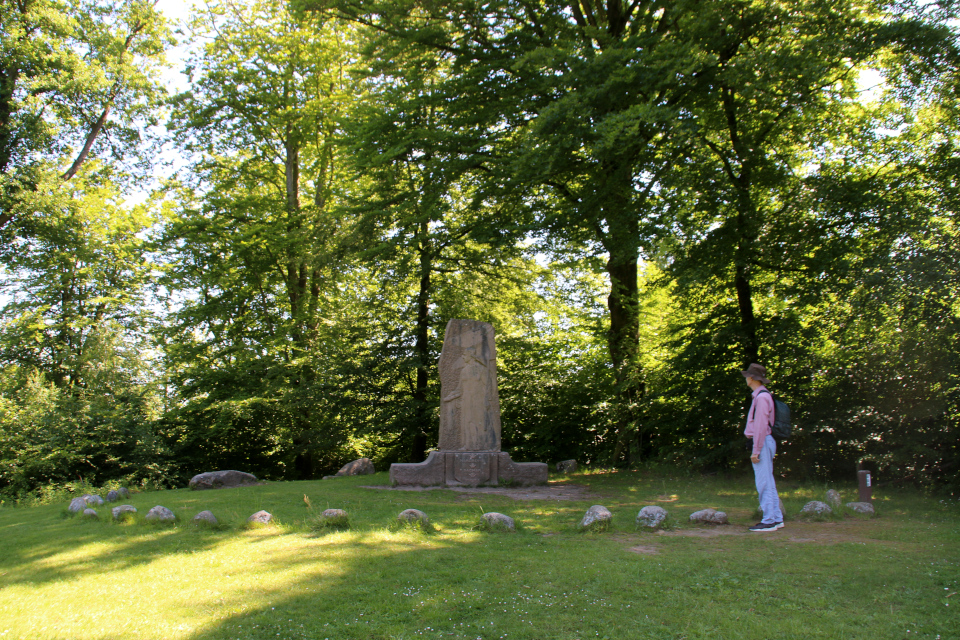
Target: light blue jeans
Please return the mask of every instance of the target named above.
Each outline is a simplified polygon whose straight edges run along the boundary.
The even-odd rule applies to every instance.
[[[766,524],[782,522],[783,516],[779,507],[779,499],[773,474],[773,459],[776,452],[776,442],[772,435],[767,435],[759,456],[759,463],[753,463],[757,491],[759,496],[760,509],[763,513],[762,522]]]

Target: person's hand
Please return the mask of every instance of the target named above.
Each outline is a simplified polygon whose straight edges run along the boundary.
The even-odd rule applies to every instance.
[[[759,454],[753,454],[750,459],[752,463],[756,464],[760,462],[760,458]]]

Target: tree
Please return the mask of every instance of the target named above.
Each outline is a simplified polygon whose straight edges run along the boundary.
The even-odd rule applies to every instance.
[[[197,159],[192,169],[193,183],[176,186],[179,212],[166,231],[170,263],[167,285],[188,298],[172,319],[169,332],[179,343],[168,350],[176,388],[190,401],[180,410],[179,437],[184,448],[203,438],[203,412],[219,412],[216,424],[223,435],[248,424],[265,448],[260,460],[266,468],[277,466],[266,458],[289,455],[291,440],[301,448],[297,460],[284,460],[310,477],[330,461],[311,461],[324,442],[334,448],[342,443],[342,430],[323,434],[317,418],[305,411],[323,383],[315,378],[313,361],[325,348],[327,316],[335,310],[328,297],[341,282],[333,246],[341,223],[333,209],[344,188],[336,137],[342,112],[354,89],[347,73],[353,34],[335,22],[294,18],[280,1],[268,0],[239,7],[230,3],[213,3],[192,24],[199,38],[209,38],[201,54],[191,62],[192,91],[176,98],[174,128],[183,139],[183,148]],[[210,441],[213,447],[240,447],[242,442],[218,436]]]
[[[660,246],[681,299],[682,316],[674,325],[673,379],[662,392],[676,398],[688,417],[673,437],[712,465],[739,453],[731,424],[738,424],[742,403],[730,401],[741,382],[735,371],[756,360],[772,367],[779,390],[800,412],[813,408],[819,355],[836,346],[832,312],[820,315],[830,304],[843,305],[863,270],[890,253],[925,225],[931,211],[920,194],[927,189],[914,164],[888,132],[899,127],[889,105],[861,105],[856,83],[859,71],[886,58],[905,66],[907,49],[938,67],[937,58],[952,47],[944,28],[863,3],[829,4],[811,3],[791,8],[754,2],[724,16],[713,30],[720,63],[706,75],[691,112],[698,127],[695,145],[678,171],[670,174],[662,192],[674,222],[675,235]],[[852,334],[838,341],[859,340]],[[803,445],[796,437],[789,447]]]
[[[0,5],[0,41],[4,55],[0,67],[0,229],[16,217],[28,216],[36,209],[38,194],[59,188],[59,183],[74,178],[89,159],[99,157],[131,162],[130,151],[141,145],[144,128],[156,123],[158,103],[164,94],[155,77],[165,50],[173,42],[162,16],[155,11],[155,1],[120,2],[111,0],[4,0]]]
[[[29,228],[30,240],[16,239],[1,288],[9,301],[0,312],[4,324],[0,328],[0,401],[4,414],[0,422],[0,493],[18,497],[44,486],[82,479],[98,483],[108,480],[165,484],[173,467],[153,427],[161,408],[157,367],[151,335],[154,320],[146,303],[154,266],[149,258],[148,230],[155,222],[149,205],[125,208],[113,184],[103,180],[103,171],[81,172],[57,198],[17,225]]]
[[[608,349],[617,376],[621,409],[615,458],[618,462],[628,455],[628,437],[636,432],[644,386],[639,365],[638,261],[643,251],[650,251],[658,212],[651,198],[662,172],[668,169],[675,150],[672,144],[684,121],[683,102],[696,71],[709,60],[698,47],[703,13],[714,14],[712,3],[680,2],[543,3],[536,5],[506,1],[476,5],[462,2],[383,4],[337,2],[338,15],[365,24],[413,50],[440,52],[449,62],[449,70],[432,90],[444,96],[446,118],[462,127],[465,121],[486,132],[478,143],[461,150],[461,159],[475,163],[486,177],[479,190],[482,197],[510,209],[515,227],[539,230],[555,242],[570,241],[605,256],[610,284]]]
[[[2,363],[40,371],[58,387],[88,387],[90,378],[109,356],[104,352],[104,339],[109,343],[115,334],[123,337],[131,351],[147,340],[150,319],[145,300],[153,266],[148,257],[147,231],[155,222],[147,206],[125,209],[112,183],[104,181],[102,173],[89,181],[83,175],[72,181],[67,192],[37,212],[23,225],[29,228],[29,238],[13,241],[2,288],[11,300],[0,313],[5,321],[0,346]]]
[[[523,260],[523,248],[502,218],[501,208],[484,201],[478,189],[480,165],[467,153],[485,144],[487,132],[470,118],[462,118],[448,109],[446,93],[434,91],[434,86],[450,73],[448,56],[432,51],[413,52],[394,48],[389,40],[370,38],[362,72],[369,87],[368,98],[352,110],[343,127],[357,184],[363,184],[350,211],[355,218],[352,246],[357,255],[381,273],[387,287],[404,289],[406,280],[416,280],[410,355],[405,359],[416,373],[411,395],[413,421],[401,428],[401,439],[410,441],[408,459],[420,462],[437,439],[435,345],[438,332],[432,308],[444,302],[437,299],[439,280],[464,286],[472,279],[488,282],[499,279],[525,283],[538,270],[532,262]],[[448,290],[451,296],[471,296],[471,292]]]

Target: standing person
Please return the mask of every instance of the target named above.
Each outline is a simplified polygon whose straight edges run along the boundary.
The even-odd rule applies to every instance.
[[[754,471],[760,506],[763,513],[763,520],[748,529],[754,532],[775,531],[783,527],[783,518],[779,505],[779,499],[773,474],[773,461],[776,451],[776,442],[771,433],[775,412],[773,398],[764,385],[769,384],[765,367],[752,362],[746,370],[741,372],[752,391],[752,402],[747,414],[747,420],[744,434],[752,441],[751,460]]]

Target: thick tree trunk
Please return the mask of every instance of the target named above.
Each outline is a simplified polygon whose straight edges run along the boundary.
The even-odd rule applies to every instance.
[[[739,312],[740,329],[744,359],[744,368],[753,362],[759,362],[758,349],[758,342],[756,332],[756,321],[752,299],[751,274],[751,256],[755,239],[755,234],[751,232],[748,220],[752,218],[752,206],[749,200],[749,194],[742,197],[741,209],[737,217],[740,235],[735,257],[734,287],[736,292]],[[742,209],[748,209],[746,214]]]
[[[624,256],[611,256],[607,268],[611,283],[611,291],[607,301],[610,314],[610,331],[608,337],[608,344],[611,360],[615,371],[619,404],[616,426],[616,441],[612,464],[630,463],[629,447],[633,431],[639,429],[639,404],[645,391],[638,367],[639,327],[638,305],[639,301],[637,254],[635,250]]]
[[[14,140],[11,129],[11,122],[14,108],[13,103],[14,95],[19,77],[19,70],[13,66],[0,68],[0,174],[6,173],[12,158]]]
[[[410,457],[411,462],[419,462],[425,460],[429,434],[433,426],[427,401],[430,358],[429,339],[429,306],[431,290],[432,255],[428,234],[427,224],[424,220],[420,227],[419,233],[424,240],[420,244],[420,282],[417,300],[417,312],[415,346],[415,358],[417,363],[415,388],[413,394],[415,418],[415,430]]]
[[[298,243],[290,241],[287,246],[286,285],[289,302],[294,344],[302,348],[304,334],[302,324],[303,306],[306,290],[307,281],[306,267],[300,254],[296,249]],[[300,207],[300,169],[299,144],[293,139],[290,130],[285,145],[285,189],[287,217],[287,233],[291,240],[301,232]]]
[[[740,318],[740,326],[743,340],[744,368],[754,362],[759,362],[758,348],[756,332],[756,324],[752,301],[752,293],[749,276],[750,272],[748,264],[737,263],[735,271],[735,282]]]

